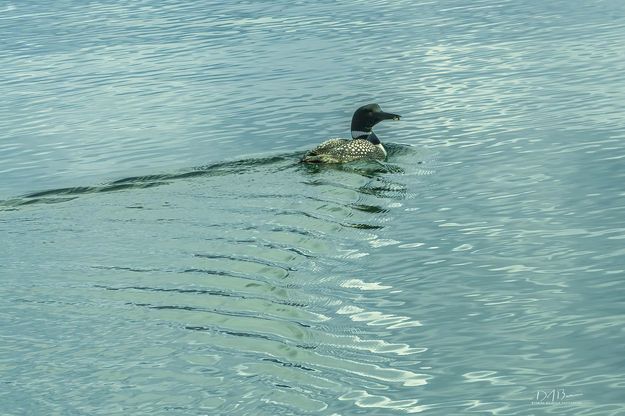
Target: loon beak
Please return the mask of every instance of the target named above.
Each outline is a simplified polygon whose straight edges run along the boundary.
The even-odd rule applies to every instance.
[[[383,120],[400,120],[400,115],[395,114],[391,113],[383,112],[379,112],[377,115],[380,121]]]

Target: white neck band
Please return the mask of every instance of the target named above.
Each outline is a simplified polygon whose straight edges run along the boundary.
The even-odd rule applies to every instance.
[[[352,138],[355,139],[362,136],[367,136],[367,137],[373,132],[355,131],[351,131]]]

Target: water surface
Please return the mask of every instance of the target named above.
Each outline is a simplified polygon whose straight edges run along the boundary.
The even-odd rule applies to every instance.
[[[0,278],[0,381],[0,410],[7,415],[223,414],[228,415],[550,414],[619,415],[625,413],[623,397],[625,186],[625,6],[619,1],[550,2],[526,1],[265,2],[193,3],[172,0],[157,3],[0,2],[0,82],[5,106],[0,107]],[[380,124],[375,131],[390,150],[387,162],[325,167],[298,164],[302,152],[328,137],[347,137],[351,112],[370,101],[402,116],[402,122]]]

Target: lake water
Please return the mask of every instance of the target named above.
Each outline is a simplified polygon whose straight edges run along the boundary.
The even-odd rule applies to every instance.
[[[625,1],[445,0],[437,1],[195,2],[170,0],[155,2],[0,2],[0,245],[0,415],[388,415],[418,413],[429,415],[624,415],[625,404]],[[375,130],[390,152],[386,163],[320,167],[297,164],[304,151],[329,137],[348,137],[351,114],[358,106],[372,102],[403,116],[401,122],[382,122]]]

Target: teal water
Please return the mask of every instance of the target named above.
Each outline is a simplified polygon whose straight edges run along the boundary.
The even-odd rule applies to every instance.
[[[4,104],[0,109],[0,415],[387,415],[419,413],[427,415],[625,415],[625,283],[625,3],[616,0],[571,2],[508,1],[340,2],[169,2],[0,2],[0,84]],[[381,123],[375,130],[390,151],[387,162],[329,167],[299,165],[303,151],[330,137],[348,137],[351,112],[370,101],[402,116],[401,122]]]

